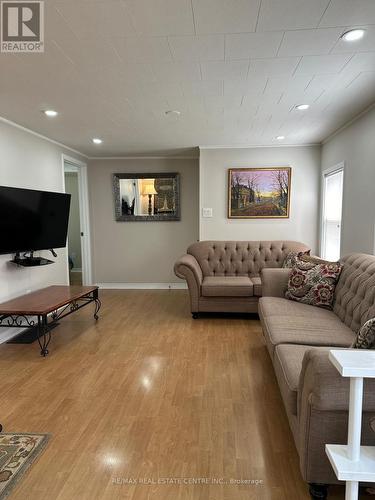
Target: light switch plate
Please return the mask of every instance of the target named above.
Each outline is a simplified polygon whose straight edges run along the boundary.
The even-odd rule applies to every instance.
[[[205,218],[211,218],[213,216],[213,212],[212,208],[203,208],[202,211],[202,216]]]

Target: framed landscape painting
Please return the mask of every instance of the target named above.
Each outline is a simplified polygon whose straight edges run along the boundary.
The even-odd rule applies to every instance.
[[[239,168],[229,169],[228,184],[229,188],[228,199],[228,218],[242,219],[253,218],[257,219],[266,218],[289,218],[290,206],[291,178],[291,167],[269,167],[267,168]]]

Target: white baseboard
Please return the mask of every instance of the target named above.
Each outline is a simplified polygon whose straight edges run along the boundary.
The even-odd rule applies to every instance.
[[[187,289],[187,283],[97,283],[96,285],[103,289],[126,289],[131,290],[152,289]]]

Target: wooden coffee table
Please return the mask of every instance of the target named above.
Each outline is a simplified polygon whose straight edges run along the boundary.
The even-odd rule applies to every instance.
[[[0,304],[0,327],[9,328],[26,328],[35,327],[37,330],[37,339],[41,350],[40,354],[46,357],[49,351],[47,349],[51,339],[51,329],[61,319],[77,311],[83,307],[91,303],[95,303],[94,319],[98,321],[98,315],[101,305],[97,286],[51,286],[29,294],[23,295],[12,300]]]

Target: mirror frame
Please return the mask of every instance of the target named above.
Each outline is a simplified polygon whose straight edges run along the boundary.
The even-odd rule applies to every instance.
[[[118,222],[137,222],[178,221],[181,219],[180,208],[180,173],[172,172],[154,173],[150,172],[148,173],[117,173],[113,174],[113,185],[115,208],[115,220]],[[175,213],[171,214],[141,215],[122,215],[120,192],[120,180],[123,179],[173,179],[173,188],[175,203]]]

